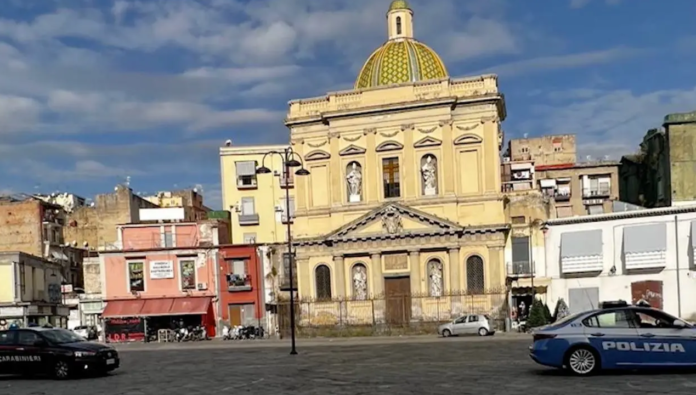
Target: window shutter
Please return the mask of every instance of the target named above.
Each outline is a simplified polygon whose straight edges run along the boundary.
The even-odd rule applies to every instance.
[[[255,213],[254,200],[254,198],[250,198],[248,197],[246,198],[242,198],[242,214],[245,215],[251,215]]]
[[[255,161],[241,161],[239,162],[235,162],[237,174],[238,177],[243,176],[251,176],[256,174],[256,165]]]

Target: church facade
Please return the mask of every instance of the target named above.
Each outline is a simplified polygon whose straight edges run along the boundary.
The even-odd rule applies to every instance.
[[[358,317],[365,300],[382,300],[379,304],[372,303],[373,319],[398,321],[421,320],[437,311],[439,317],[470,311],[464,301],[474,297],[481,298],[481,314],[501,308],[503,297],[494,301],[486,296],[493,290],[504,293],[506,276],[504,253],[509,228],[501,190],[500,151],[503,140],[501,124],[506,115],[505,103],[495,75],[450,79],[444,64],[434,51],[414,38],[413,12],[405,0],[393,0],[387,12],[388,40],[369,57],[356,80],[355,89],[290,102],[286,123],[290,130],[292,149],[302,157],[309,176],[296,178],[295,204],[296,208],[293,230],[298,295],[300,299],[317,301],[313,312],[303,312],[303,316],[322,313],[321,302],[326,300],[327,305],[322,314],[330,323],[332,316]],[[330,301],[345,300],[338,314]]]

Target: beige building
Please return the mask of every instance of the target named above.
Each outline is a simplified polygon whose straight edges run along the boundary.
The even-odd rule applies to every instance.
[[[612,201],[619,199],[619,162],[607,160],[588,160],[584,162],[577,162],[576,137],[572,135],[551,135],[534,138],[512,139],[509,144],[502,168],[503,178],[503,188],[505,192],[541,191],[550,205],[549,212],[550,218],[560,218],[612,212]],[[512,217],[524,214],[512,214]]]
[[[493,312],[502,307],[503,297],[492,301],[491,290],[504,290],[506,277],[504,257],[508,228],[501,189],[500,152],[503,136],[500,124],[506,117],[505,103],[494,74],[454,79],[449,77],[443,63],[434,51],[413,37],[413,12],[404,0],[394,0],[386,15],[388,40],[369,57],[356,80],[355,89],[290,102],[286,123],[291,132],[291,146],[302,158],[311,175],[296,178],[296,217],[293,231],[296,242],[297,287],[300,297],[324,301],[344,297],[350,301],[337,309],[335,303],[315,303],[309,312],[303,303],[303,319],[326,324],[341,322],[400,322],[450,316],[473,310]],[[367,314],[366,298],[387,296],[386,301],[373,303],[376,312]],[[466,303],[477,300],[476,307]]]
[[[142,198],[162,208],[182,208],[184,216],[183,221],[198,221],[207,219],[207,215],[211,210],[204,205],[202,193],[195,189],[178,190],[174,191],[161,191],[154,195]],[[142,218],[140,220],[147,220]]]
[[[286,189],[290,195],[290,221],[293,217],[295,208],[294,195],[294,172],[286,181],[280,155],[265,155],[271,151],[280,152],[289,147],[281,145],[237,147],[229,145],[220,148],[222,197],[223,209],[231,211],[231,230],[233,244],[268,243],[277,243],[286,241],[288,215],[286,215]],[[271,174],[255,174],[256,168],[263,164],[271,170]]]

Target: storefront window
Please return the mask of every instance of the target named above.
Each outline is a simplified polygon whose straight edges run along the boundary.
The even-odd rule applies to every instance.
[[[145,290],[144,285],[144,279],[143,262],[128,262],[129,276],[129,284],[131,292],[142,292]]]
[[[196,288],[195,269],[195,262],[192,260],[184,260],[180,262],[181,283],[182,290],[192,290]]]

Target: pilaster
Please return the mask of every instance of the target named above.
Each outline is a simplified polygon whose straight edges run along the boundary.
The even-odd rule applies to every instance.
[[[382,271],[381,253],[377,252],[372,252],[371,254],[372,294],[375,296],[380,295],[384,293],[384,281]]]
[[[333,297],[347,297],[346,290],[345,270],[344,257],[342,256],[334,256],[333,259],[335,275],[336,291]]]
[[[418,250],[409,251],[409,264],[410,270],[411,288],[411,292],[418,294],[422,293],[421,278],[420,252],[419,250]]]
[[[485,274],[485,286],[490,289],[497,289],[503,287],[505,284],[505,275],[504,252],[504,246],[494,246],[488,246],[489,257],[488,264],[484,266]]]
[[[381,182],[381,168],[378,164],[376,152],[376,137],[375,139],[376,129],[369,129],[364,132],[366,139],[366,148],[365,165],[363,175],[363,189],[366,196],[365,198],[368,203],[374,203],[378,202]]]
[[[444,120],[439,123],[442,129],[443,144],[442,159],[443,164],[438,166],[439,177],[443,177],[444,195],[453,195],[455,192],[455,179],[457,175],[454,158],[454,152],[455,148],[453,143],[454,139],[451,120]]]
[[[462,264],[460,261],[460,248],[451,248],[448,250],[449,256],[449,265],[450,281],[449,292],[457,292],[461,291],[462,287],[461,282],[461,268]]]

